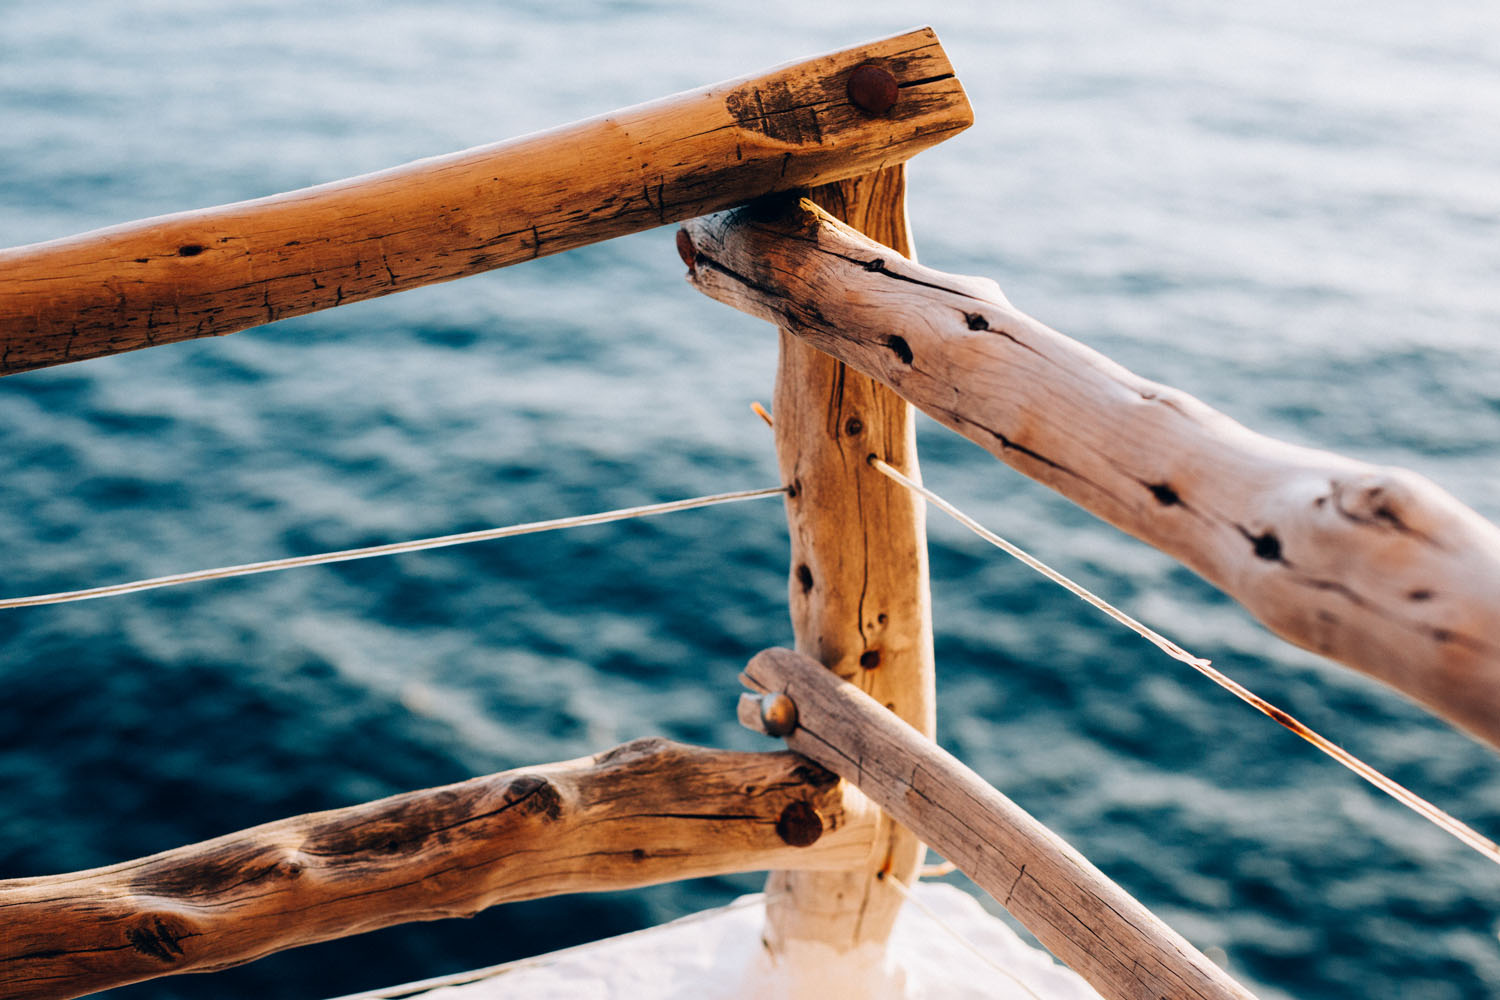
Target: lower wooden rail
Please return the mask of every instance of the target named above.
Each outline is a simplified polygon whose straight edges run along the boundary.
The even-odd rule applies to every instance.
[[[1251,994],[1056,835],[965,766],[872,699],[813,660],[787,649],[771,649],[758,654],[748,665],[741,679],[763,697],[746,696],[741,705],[740,720],[758,731],[786,736],[788,746],[840,774],[957,866],[1022,922],[1050,951],[1084,977],[1107,1000],[1153,998],[1197,998],[1201,1000],[1246,1000]],[[785,694],[777,703],[764,696]]]
[[[643,739],[589,758],[516,770],[343,809],[301,816],[114,866],[60,876],[0,881],[0,997],[67,998],[173,973],[229,968],[281,950],[409,921],[468,916],[495,904],[570,892],[619,890],[680,879],[754,870],[859,866],[874,849],[875,811],[858,795],[847,809],[836,777],[793,753],[732,753]]]

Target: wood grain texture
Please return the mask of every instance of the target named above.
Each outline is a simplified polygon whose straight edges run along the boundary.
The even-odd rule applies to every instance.
[[[214,970],[248,962],[276,951],[410,921],[469,915],[498,903],[572,892],[617,890],[688,878],[760,869],[857,865],[873,851],[876,815],[861,798],[848,810],[837,778],[793,753],[732,753],[644,739],[589,758],[517,770],[338,810],[302,816],[110,867],[60,876],[0,881],[0,997],[64,998],[179,972]]]
[[[1055,834],[957,760],[853,686],[832,675],[816,662],[789,650],[774,649],[757,654],[741,677],[756,692],[786,692],[797,706],[797,727],[786,739],[789,746],[846,778],[967,874],[1028,928],[1046,948],[1086,979],[1107,1000],[1187,999],[1244,1000],[1252,995]]]
[[[234,331],[359,300],[468,275],[729,207],[767,192],[835,181],[904,159],[970,125],[973,114],[934,33],[925,28],[521,138],[417,162],[387,171],[247,202],[149,219],[60,240],[0,251],[0,374]],[[891,111],[875,117],[852,105],[845,90],[852,70],[875,62],[896,76],[900,97]]]
[[[690,280],[703,292],[781,326],[892,388],[931,416],[1098,516],[1176,558],[1230,595],[1281,637],[1376,677],[1493,745],[1500,746],[1500,530],[1429,481],[1413,473],[1279,442],[1253,432],[1187,394],[1147,380],[1014,309],[991,280],[947,274],[911,263],[804,202],[781,198],[776,204],[689,223],[696,256]]]
[[[935,697],[924,509],[909,493],[870,468],[864,457],[876,451],[911,477],[918,477],[912,407],[889,389],[783,331],[774,402],[774,426],[781,482],[791,485],[786,503],[791,541],[789,603],[797,649],[857,686],[925,733],[933,734]],[[776,872],[768,881],[767,945],[776,956],[795,941],[812,941],[846,952],[868,942],[884,944],[904,898],[880,874],[909,883],[920,861],[923,847],[907,830],[887,820],[881,829],[881,850],[864,866],[844,872]],[[897,165],[857,179],[813,191],[811,197],[854,226],[904,253],[912,252],[905,207],[905,165]]]

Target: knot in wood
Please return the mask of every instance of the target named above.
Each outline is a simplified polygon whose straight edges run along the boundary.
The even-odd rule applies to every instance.
[[[545,821],[557,820],[561,814],[561,795],[551,781],[541,775],[523,774],[512,780],[506,789],[505,796],[507,807],[514,808],[523,815],[539,816]]]
[[[807,847],[815,843],[820,837],[823,830],[822,819],[816,810],[806,801],[799,800],[789,804],[782,812],[776,823],[776,832],[786,844],[796,847]]]
[[[142,954],[168,964],[174,964],[184,957],[185,953],[179,942],[188,935],[185,930],[158,916],[148,916],[137,926],[127,931],[127,939],[134,950]]]

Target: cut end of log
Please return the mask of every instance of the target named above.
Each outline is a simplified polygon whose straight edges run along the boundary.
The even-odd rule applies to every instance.
[[[740,694],[737,706],[737,720],[746,728],[761,735],[770,736],[762,718],[761,707],[761,695],[748,693]]]

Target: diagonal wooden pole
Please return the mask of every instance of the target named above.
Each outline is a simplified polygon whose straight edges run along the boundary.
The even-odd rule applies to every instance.
[[[692,283],[706,294],[772,321],[890,387],[934,418],[1085,509],[1182,562],[1228,594],[1283,638],[1377,678],[1500,748],[1500,529],[1423,476],[1266,438],[1179,390],[1149,381],[1015,309],[991,280],[945,273],[910,262],[806,203],[787,202],[693,222],[686,229],[697,259]]]
[[[1086,860],[1074,848],[926,737],[900,721],[856,688],[829,675],[818,663],[786,649],[769,649],[752,658],[741,679],[752,690],[777,697],[776,734],[785,736],[789,747],[812,758],[857,785],[889,813],[909,823],[1029,929],[1045,947],[1085,978],[1105,1000],[1254,1000],[1251,993]],[[741,701],[740,720],[751,728],[767,733],[765,701],[748,696]]]

